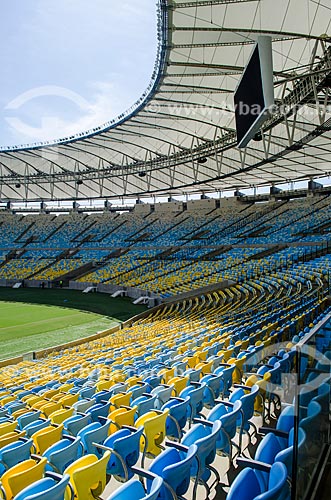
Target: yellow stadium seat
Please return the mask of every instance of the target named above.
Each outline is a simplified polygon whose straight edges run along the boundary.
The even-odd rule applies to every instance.
[[[166,419],[169,412],[169,408],[162,412],[154,410],[147,413],[138,418],[136,422],[137,429],[142,424],[144,428],[144,435],[142,435],[140,442],[140,450],[145,453],[146,456],[152,458],[160,454],[162,450],[160,446],[163,441],[165,437],[165,431]]]
[[[32,438],[38,454],[43,454],[46,449],[50,446],[58,441],[62,438],[63,425],[61,424],[56,427],[52,425],[41,429],[33,434]]]
[[[240,384],[242,379],[243,373],[243,366],[246,361],[246,356],[241,357],[243,358],[230,358],[228,361],[229,364],[233,364],[235,365],[235,369],[232,376],[233,383],[238,384]]]
[[[71,407],[71,408],[57,410],[49,415],[50,421],[51,419],[52,424],[61,424],[65,420],[73,415],[75,409]]]
[[[39,409],[43,415],[47,418],[49,417],[49,415],[58,410],[61,409],[61,404],[58,402],[51,402],[51,401],[39,407]]]
[[[12,417],[15,419],[20,416],[29,411],[30,410],[26,408],[22,408],[22,409],[16,411],[12,413]]]
[[[179,395],[182,390],[186,387],[189,379],[187,378],[189,377],[183,377],[178,376],[171,378],[168,383],[168,385],[173,385],[174,387],[175,395]]]
[[[162,369],[158,372],[158,376],[159,374],[160,376],[161,374],[163,383],[168,384],[168,381],[172,378],[174,377],[174,368],[169,369],[165,368],[166,369]]]
[[[59,398],[58,403],[62,405],[63,407],[67,406],[71,407],[73,404],[77,402],[79,398],[79,394],[67,394],[60,399]]]
[[[70,482],[73,486],[75,498],[77,500],[94,500],[100,496],[104,489],[106,484],[106,470],[111,452],[106,450],[102,458],[98,460],[96,456],[92,454],[85,455],[77,460],[68,467],[63,473],[70,475]],[[71,496],[67,492],[64,500],[69,500]]]
[[[0,449],[8,444],[18,441],[18,439],[25,436],[27,432],[23,431],[19,432],[12,431],[14,432],[10,432],[0,437]]]
[[[124,425],[133,426],[134,424],[134,418],[136,411],[136,407],[131,408],[129,407],[122,407],[117,409],[116,409],[109,413],[108,418],[111,422],[109,429],[109,434],[112,434],[118,430]]]
[[[131,397],[131,393],[129,392],[125,393],[120,393],[116,394],[110,398],[111,406],[112,410],[115,409],[119,408],[121,406],[129,406]]]
[[[10,500],[27,486],[42,478],[44,473],[47,460],[46,458],[41,458],[37,460],[29,459],[24,461],[10,468],[9,470],[5,471],[1,478],[1,483],[6,495],[6,500]]]
[[[22,401],[27,403],[27,405],[31,407],[36,403],[40,401],[43,401],[44,399],[43,397],[35,395],[35,396],[28,395],[24,397],[23,396]]]
[[[7,396],[6,396],[2,399],[1,400],[1,406],[3,406],[8,403],[15,401],[15,397],[10,395]]]
[[[10,421],[2,423],[0,423],[0,435],[1,437],[8,433],[12,432],[16,429],[17,425],[17,421],[16,420],[14,421]]]

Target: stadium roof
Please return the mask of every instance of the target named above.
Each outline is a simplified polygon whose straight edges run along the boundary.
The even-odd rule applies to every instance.
[[[79,136],[66,137],[56,141],[10,148],[0,147],[0,200],[36,200],[127,197],[148,194],[183,194],[201,191],[208,192],[290,182],[311,177],[326,177],[331,171],[331,8],[326,0],[186,0],[172,1],[160,0],[158,16],[159,51],[149,88],[134,106],[115,120]],[[259,141],[252,141],[244,151],[237,149],[233,105],[233,92],[248,60],[254,44],[260,34],[273,37],[274,81],[277,110],[265,125]]]

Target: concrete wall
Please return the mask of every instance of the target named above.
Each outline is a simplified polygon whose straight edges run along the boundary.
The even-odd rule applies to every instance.
[[[150,213],[151,211],[151,205],[147,204],[142,204],[142,203],[140,204],[136,204],[134,207],[134,213],[140,215],[146,215]]]
[[[158,213],[162,212],[163,213],[178,213],[183,211],[183,202],[177,201],[171,201],[173,202],[163,203],[156,203],[155,206],[155,212]]]
[[[206,211],[211,211],[216,208],[216,199],[203,199],[201,200],[191,200],[187,202],[187,210],[190,211],[197,211],[201,210]]]
[[[230,197],[232,198],[222,198],[218,201],[220,201],[220,208],[228,208],[241,210],[246,206],[235,197]]]
[[[69,281],[69,288],[75,290],[80,290],[82,291],[86,288],[90,286],[96,286],[97,292],[104,293],[112,294],[118,291],[124,291],[124,296],[130,297],[134,300],[141,297],[149,297],[148,307],[153,307],[161,302],[157,294],[136,288],[123,286],[119,285],[115,285],[99,283],[99,284],[91,282],[81,282]]]
[[[0,368],[5,367],[11,365],[17,364],[23,361],[23,356],[17,356],[19,357],[11,358],[10,358],[6,360],[0,361]]]

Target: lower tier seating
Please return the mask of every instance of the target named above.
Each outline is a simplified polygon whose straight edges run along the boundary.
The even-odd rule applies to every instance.
[[[313,450],[318,448],[329,432],[330,366],[331,339],[327,325],[318,339],[318,352],[300,361],[301,389],[297,395],[293,381],[298,365],[295,345],[308,335],[312,326],[330,312],[329,300],[321,295],[324,284],[316,280],[312,286],[300,282],[302,267],[296,274],[286,273],[248,281],[224,290],[169,305],[147,313],[124,329],[78,346],[52,352],[43,358],[23,362],[0,369],[0,486],[6,499],[59,498],[84,500],[100,497],[109,500],[130,498],[199,499],[209,495],[232,500],[245,491],[246,499],[262,498],[289,499],[291,492],[292,461],[295,448],[300,452],[300,474],[308,480],[312,473]],[[300,408],[300,424],[297,443],[294,434],[294,414]]]

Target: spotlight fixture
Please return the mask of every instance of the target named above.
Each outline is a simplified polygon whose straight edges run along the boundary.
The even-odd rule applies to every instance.
[[[141,171],[138,173],[139,177],[145,177],[146,176],[146,172]]]
[[[203,164],[207,162],[207,158],[205,157],[202,157],[198,158],[197,162],[200,164]]]
[[[16,187],[17,189],[21,187],[21,184],[20,183],[16,183],[15,185],[15,189]]]
[[[80,179],[79,178],[76,182],[77,185],[82,185],[83,183],[84,182]]]

